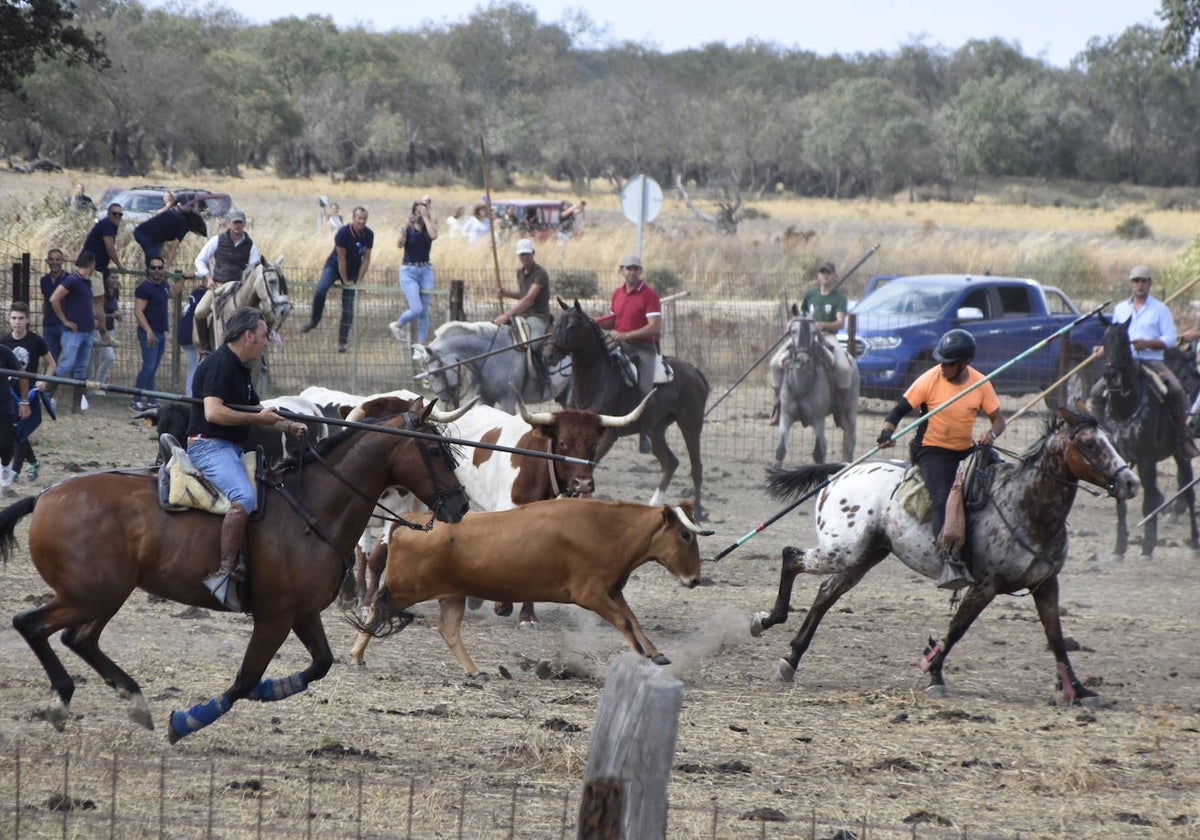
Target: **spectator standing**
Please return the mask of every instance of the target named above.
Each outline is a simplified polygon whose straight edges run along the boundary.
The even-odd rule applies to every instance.
[[[183,278],[170,285],[165,278],[165,264],[161,258],[150,259],[147,278],[140,283],[135,291],[135,314],[138,324],[137,335],[141,353],[142,364],[134,385],[142,391],[157,390],[156,375],[166,344],[169,320],[169,297],[177,292]],[[145,399],[141,394],[132,400],[131,411],[142,411],[151,406],[158,406],[157,400],[153,398]]]
[[[181,348],[187,365],[187,370],[184,394],[191,395],[195,372],[199,362],[199,349],[196,344],[194,319],[196,307],[207,292],[213,288],[212,277],[202,277],[200,282],[183,302],[177,330],[177,342]]]
[[[95,211],[95,204],[92,198],[86,194],[83,183],[76,183],[74,189],[74,193],[70,201],[70,205],[74,210],[83,211]]]
[[[353,324],[355,293],[354,287],[361,278],[365,278],[370,264],[374,233],[367,225],[368,211],[360,206],[353,210],[351,223],[340,227],[334,238],[334,250],[328,257],[313,297],[310,320],[300,328],[302,334],[312,330],[320,323],[327,294],[335,283],[342,283],[342,307],[337,348],[339,353],[347,352],[350,331]]]
[[[51,304],[64,327],[61,356],[58,369],[64,376],[81,380],[86,377],[90,366],[94,330],[98,322],[102,322],[104,317],[103,301],[104,295],[103,289],[96,291],[92,279],[95,269],[96,257],[86,250],[76,259],[76,271],[65,276],[52,293]],[[84,385],[76,385],[73,390],[72,413],[78,413],[83,410]]]
[[[490,234],[492,227],[488,206],[485,202],[475,205],[472,216],[465,221],[462,226],[462,231],[469,244],[473,244],[485,238]]]
[[[5,376],[0,381],[0,386],[6,394],[14,394],[17,399],[10,398],[0,399],[0,490],[6,492],[17,477],[12,465],[14,455],[17,423],[30,417],[29,392],[29,379],[15,378]],[[7,346],[0,344],[0,366],[10,370],[20,370],[21,366],[13,351]]]
[[[572,204],[567,200],[562,200],[560,207],[560,216],[557,237],[559,242],[566,242],[578,233],[582,227],[586,205],[586,200],[582,200],[576,204]]]
[[[458,206],[445,221],[443,227],[445,235],[451,238],[457,238],[463,236],[462,224],[467,209],[463,206]]]
[[[50,297],[58,283],[67,274],[63,268],[64,258],[62,250],[54,247],[48,251],[46,260],[50,270],[40,278],[39,285],[43,301],[42,324],[43,329],[42,336],[54,358],[58,359],[61,354],[61,339],[63,331],[62,324],[49,302]]]
[[[173,264],[175,253],[179,244],[188,233],[194,233],[207,238],[207,227],[202,217],[194,211],[177,209],[171,205],[164,205],[165,210],[154,215],[137,226],[133,233],[134,239],[143,250],[147,267],[153,258],[163,258],[165,265],[169,266]]]
[[[344,225],[344,221],[337,203],[332,203],[327,206],[325,217],[326,222],[332,233],[336,233]]]
[[[432,242],[438,237],[438,229],[431,213],[432,198],[426,194],[420,201],[414,203],[407,223],[401,231],[397,244],[403,251],[402,264],[399,271],[399,284],[407,302],[407,308],[396,321],[389,324],[389,330],[398,341],[405,342],[403,327],[413,320],[417,320],[417,341],[424,344],[429,334],[429,305],[435,281],[431,260]]]
[[[10,333],[0,343],[11,350],[17,361],[16,369],[53,376],[56,370],[56,361],[43,337],[29,330],[29,305],[22,301],[16,301],[11,304],[9,316]],[[45,396],[48,384],[44,381],[38,381],[33,385],[30,380],[25,380],[28,386],[26,399],[30,413],[16,422],[15,453],[12,459],[12,480],[19,478],[22,466],[26,466],[27,480],[32,481],[38,478],[40,463],[33,450],[30,437],[42,421],[42,402],[48,403],[49,397]],[[14,393],[20,418],[20,398]]]

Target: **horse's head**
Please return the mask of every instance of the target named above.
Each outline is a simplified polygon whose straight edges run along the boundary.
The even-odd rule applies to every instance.
[[[260,301],[260,306],[271,328],[278,332],[292,311],[292,305],[288,298],[287,282],[282,270],[283,258],[273,261],[264,261],[256,272],[255,284]]]
[[[1128,392],[1132,389],[1136,372],[1132,344],[1128,334],[1128,330],[1132,317],[1123,322],[1111,324],[1105,331],[1103,342],[1104,357],[1103,376],[1109,392]]]
[[[582,352],[594,347],[599,351],[603,351],[604,341],[600,328],[593,319],[582,310],[578,300],[570,307],[559,298],[559,303],[565,312],[556,320],[543,354],[546,364],[554,365],[567,356]]]
[[[820,339],[818,331],[813,320],[806,317],[795,317],[789,321],[788,327],[789,341],[789,352],[794,362],[801,364],[808,364],[813,361],[813,357],[817,350],[817,343]]]
[[[433,346],[437,338],[429,345],[413,344],[413,359],[426,369],[428,383],[441,401],[452,408],[457,408],[460,402],[463,372],[462,366],[453,365],[454,359],[443,358]]]
[[[1093,415],[1081,412],[1074,412],[1064,407],[1059,410],[1060,432],[1064,446],[1063,458],[1070,477],[1104,488],[1115,498],[1125,500],[1134,498],[1142,485]]]
[[[436,400],[427,403],[420,397],[412,401],[405,413],[387,421],[387,425],[419,432],[434,437],[430,438],[406,438],[393,447],[389,463],[392,483],[408,488],[431,509],[441,522],[458,523],[468,510],[467,496],[455,473],[456,459],[450,444],[441,437],[441,431],[430,417]]]

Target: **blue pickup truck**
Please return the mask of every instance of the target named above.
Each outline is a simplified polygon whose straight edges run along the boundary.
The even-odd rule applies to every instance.
[[[955,327],[972,332],[979,346],[973,366],[987,375],[1082,314],[1062,291],[1025,278],[945,274],[895,277],[875,286],[852,310],[855,327],[853,354],[858,362],[863,397],[897,398],[919,374],[933,365],[932,352],[940,336]],[[1057,380],[1100,344],[1109,319],[1102,314],[1084,321],[1067,334],[1002,372],[992,383],[999,393],[1016,394],[1036,393]],[[1084,397],[1097,372],[1091,366],[1068,384],[1065,394]],[[850,338],[845,329],[838,336],[844,345]]]

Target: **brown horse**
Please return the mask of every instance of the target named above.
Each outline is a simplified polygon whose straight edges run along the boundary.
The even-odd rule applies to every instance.
[[[269,478],[263,517],[251,525],[247,540],[249,608],[253,616],[253,632],[236,677],[225,693],[170,716],[169,737],[171,743],[216,721],[240,698],[274,702],[301,691],[327,673],[334,659],[319,614],[336,596],[355,544],[386,486],[406,486],[444,522],[459,522],[468,507],[464,493],[454,474],[454,460],[446,442],[397,434],[386,430],[414,430],[436,436],[438,429],[427,419],[432,408],[417,398],[403,413],[376,421],[382,430],[347,430],[284,462]],[[75,683],[49,644],[49,636],[63,629],[62,642],[98,672],[122,699],[132,700],[131,720],[153,729],[151,713],[139,685],[99,648],[100,633],[136,588],[181,603],[213,610],[225,609],[202,583],[216,566],[222,517],[196,511],[165,513],[158,504],[155,475],[132,471],[94,473],[69,479],[0,511],[0,554],[6,563],[15,546],[14,529],[19,519],[33,512],[29,533],[29,553],[40,574],[56,593],[49,603],[17,615],[12,622],[40,660],[61,702],[47,717],[61,731],[68,716]],[[313,661],[307,669],[283,678],[262,678],[268,664],[291,631],[305,645]]]

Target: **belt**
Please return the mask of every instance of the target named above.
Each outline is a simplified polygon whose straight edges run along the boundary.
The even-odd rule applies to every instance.
[[[431,262],[405,262],[401,265],[405,265],[417,267],[427,267],[431,265]]]
[[[209,440],[214,438],[201,434],[194,435],[187,436],[187,442],[189,445],[194,442],[200,440]]]

